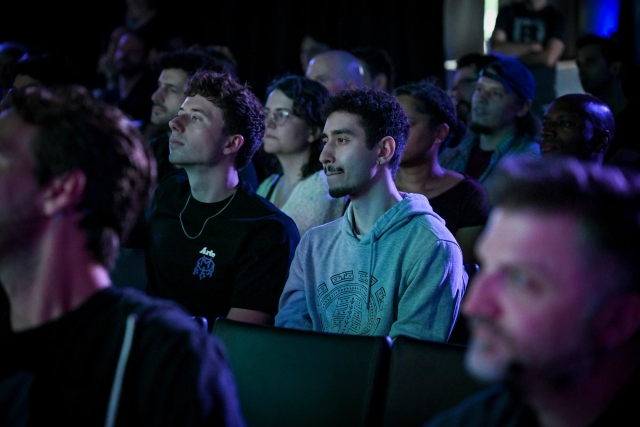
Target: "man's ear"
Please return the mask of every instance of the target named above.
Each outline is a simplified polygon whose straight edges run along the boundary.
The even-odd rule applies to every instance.
[[[522,117],[528,113],[531,108],[532,104],[532,100],[527,100],[523,102],[522,103],[518,111],[517,110],[517,115],[518,117]]]
[[[378,156],[377,163],[379,165],[384,164],[390,161],[394,154],[396,149],[396,142],[393,137],[389,136],[385,136],[378,144],[380,147],[378,152]]]
[[[594,136],[593,151],[597,153],[603,152],[610,146],[611,140],[611,133],[607,130],[599,130]]]
[[[223,151],[223,154],[227,155],[238,152],[244,143],[244,138],[241,134],[237,134],[232,136],[228,139]]]
[[[86,175],[80,170],[73,170],[54,177],[46,185],[43,193],[42,208],[45,216],[51,217],[66,210],[75,208],[82,200],[86,184]]]
[[[600,344],[607,348],[612,349],[624,343],[640,330],[640,292],[626,292],[610,298],[604,303],[595,319],[595,326],[598,340]]]

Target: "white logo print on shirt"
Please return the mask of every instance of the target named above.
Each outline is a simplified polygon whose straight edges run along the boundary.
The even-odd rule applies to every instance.
[[[197,262],[192,275],[198,275],[201,280],[207,277],[212,277],[215,268],[215,264],[213,259],[216,255],[212,250],[207,250],[207,247],[204,247],[199,253],[203,255]]]

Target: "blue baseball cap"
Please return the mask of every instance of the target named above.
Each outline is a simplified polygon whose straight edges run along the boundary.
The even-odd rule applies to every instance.
[[[527,100],[532,100],[535,93],[535,80],[529,69],[520,61],[514,58],[502,58],[487,65],[480,71],[480,75],[502,83],[508,93],[515,93],[523,98]]]

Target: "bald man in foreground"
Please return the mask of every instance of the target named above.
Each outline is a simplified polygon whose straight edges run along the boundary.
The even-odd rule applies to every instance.
[[[601,163],[614,137],[615,125],[614,117],[608,105],[595,96],[584,94],[568,94],[557,98],[550,104],[545,113],[543,123],[541,149],[542,155],[562,155],[571,156],[584,160],[591,160]]]
[[[364,71],[357,57],[346,51],[342,50],[332,50],[320,53],[310,60],[306,70],[306,77],[320,83],[327,88],[331,96],[344,89],[353,89],[363,87],[364,83],[363,79]]]

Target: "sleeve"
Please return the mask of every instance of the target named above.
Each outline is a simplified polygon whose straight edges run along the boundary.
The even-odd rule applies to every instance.
[[[136,354],[132,352],[133,364],[137,365],[136,392],[137,407],[142,425],[153,426],[201,426],[240,427],[245,425],[241,412],[235,381],[222,346],[214,336],[197,327],[188,316],[177,312],[161,321],[151,321],[140,328]],[[165,325],[170,320],[170,326]],[[159,327],[159,323],[166,323]]]
[[[297,329],[305,329],[309,330],[313,329],[313,325],[306,298],[306,292],[304,270],[304,259],[307,249],[308,236],[305,236],[298,247],[295,256],[291,265],[289,276],[279,301],[279,310],[275,318],[275,326]]]
[[[289,268],[300,239],[297,229],[291,218],[269,218],[260,227],[256,227],[248,238],[245,248],[238,262],[238,273],[234,282],[231,303],[231,307],[258,311],[274,315],[277,313],[278,302],[289,273]]]
[[[460,303],[466,286],[466,274],[463,268],[462,253],[460,247],[454,242],[439,239],[432,248],[428,248],[426,258],[419,258],[410,269],[400,293],[397,311],[397,319],[393,324],[389,334],[392,339],[399,335],[404,335],[418,339],[445,342],[447,341],[459,312]]]

